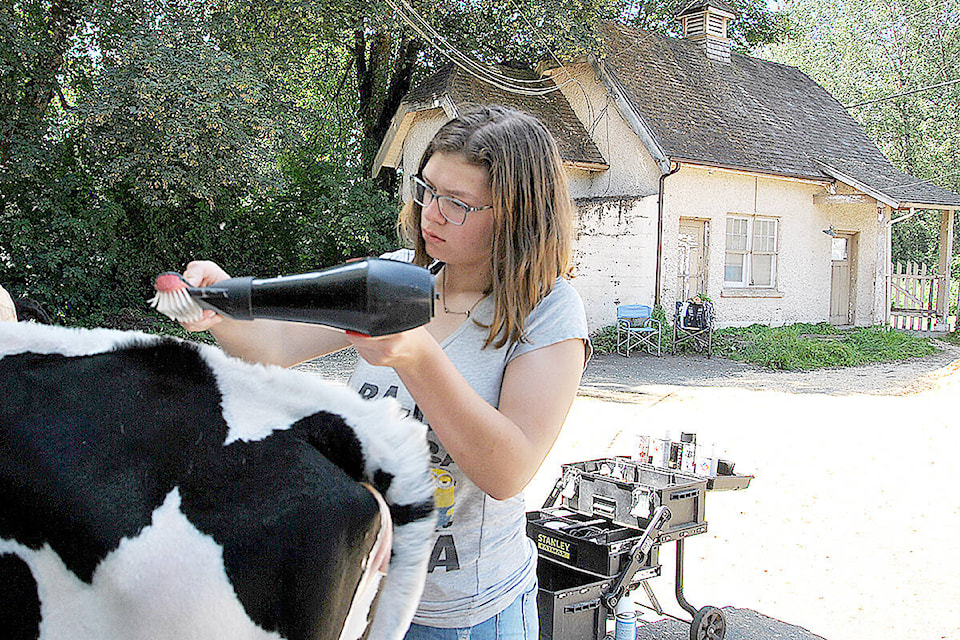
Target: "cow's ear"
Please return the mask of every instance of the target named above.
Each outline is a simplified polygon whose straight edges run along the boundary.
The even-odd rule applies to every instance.
[[[355,432],[340,415],[322,411],[300,419],[290,429],[303,437],[308,443],[352,478],[357,481],[365,480],[366,463],[360,441]]]

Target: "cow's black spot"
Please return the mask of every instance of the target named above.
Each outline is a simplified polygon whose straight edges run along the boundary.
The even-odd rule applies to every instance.
[[[260,626],[292,639],[337,639],[362,571],[362,559],[368,555],[379,529],[379,509],[372,495],[320,452],[299,431],[279,431],[258,442],[235,442],[223,448],[222,454],[193,470],[188,481],[181,485],[183,511],[192,523],[223,547],[226,572],[249,617]]]
[[[13,554],[1,554],[0,560],[0,611],[0,636],[8,640],[36,640],[40,634],[40,605],[36,583],[28,566],[23,560]]]
[[[220,412],[220,396],[212,374],[195,349],[176,343],[165,342],[83,357],[28,354],[0,358],[4,397],[0,409],[0,535],[36,549],[48,542],[72,572],[89,584],[96,566],[126,537],[134,537],[151,522],[151,515],[190,467],[220,449],[228,430]]]
[[[364,479],[365,462],[361,445],[353,429],[338,415],[323,410],[300,420],[293,425],[292,430],[302,432],[309,443],[327,458],[333,461],[354,480],[359,482]]]
[[[381,469],[377,469],[374,474],[373,481],[374,486],[380,494],[385,494],[389,489],[392,484],[394,476],[391,474]]]

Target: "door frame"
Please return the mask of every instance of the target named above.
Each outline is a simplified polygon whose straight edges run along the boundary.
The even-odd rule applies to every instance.
[[[849,280],[847,284],[849,289],[847,315],[846,322],[836,326],[854,326],[856,321],[857,295],[857,275],[859,259],[859,231],[847,230],[836,230],[834,237],[847,238],[847,253],[849,265]],[[833,296],[833,290],[832,247],[831,248],[831,255],[830,301]],[[828,322],[833,317],[828,308]]]
[[[709,255],[710,233],[710,225],[711,219],[697,216],[680,216],[678,220],[678,228],[677,226],[678,238],[677,248],[679,251],[679,237],[681,224],[686,221],[698,223],[702,224],[702,236],[701,241],[702,245],[701,258],[702,284],[702,293],[708,296],[709,274]],[[677,296],[679,301],[683,293],[679,286],[680,276],[678,263],[678,267],[676,275],[678,284]]]

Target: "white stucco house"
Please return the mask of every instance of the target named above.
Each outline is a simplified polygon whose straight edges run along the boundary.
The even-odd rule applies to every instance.
[[[722,0],[696,0],[680,14],[685,36],[679,39],[612,24],[603,28],[604,50],[576,64],[542,70],[541,74],[500,69],[515,76],[552,82],[558,90],[542,96],[517,95],[484,83],[454,65],[443,69],[412,90],[401,105],[379,152],[375,172],[384,166],[399,167],[405,176],[415,172],[424,148],[437,129],[467,103],[499,103],[539,116],[558,139],[580,216],[573,283],[585,300],[591,330],[615,323],[617,304],[662,304],[669,316],[676,302],[703,293],[714,302],[718,326],[820,322],[860,326],[889,322],[891,314],[891,226],[921,208],[942,210],[940,268],[935,277],[934,308],[923,309],[932,327],[946,328],[949,263],[955,214],[960,208],[960,195],[897,171],[837,100],[798,69],[732,52],[726,26],[737,16]]]

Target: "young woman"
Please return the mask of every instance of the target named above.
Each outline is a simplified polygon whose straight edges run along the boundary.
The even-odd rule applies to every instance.
[[[468,628],[472,639],[537,639],[536,550],[525,534],[525,506],[521,493],[551,449],[574,398],[590,348],[582,300],[563,277],[569,270],[574,213],[556,144],[544,126],[533,117],[502,107],[475,107],[443,126],[425,151],[417,174],[411,178],[412,198],[400,215],[401,230],[414,248],[387,256],[431,268],[436,274],[440,299],[434,319],[424,327],[380,338],[335,332],[314,326],[266,321],[232,322],[207,311],[199,322],[185,325],[189,330],[211,329],[225,351],[249,360],[288,366],[353,344],[362,358],[348,384],[366,398],[393,397],[414,417],[426,422],[437,487],[436,503],[440,516],[424,594],[407,639],[461,639]],[[191,262],[183,275],[193,285],[208,285],[229,276],[211,262]]]

